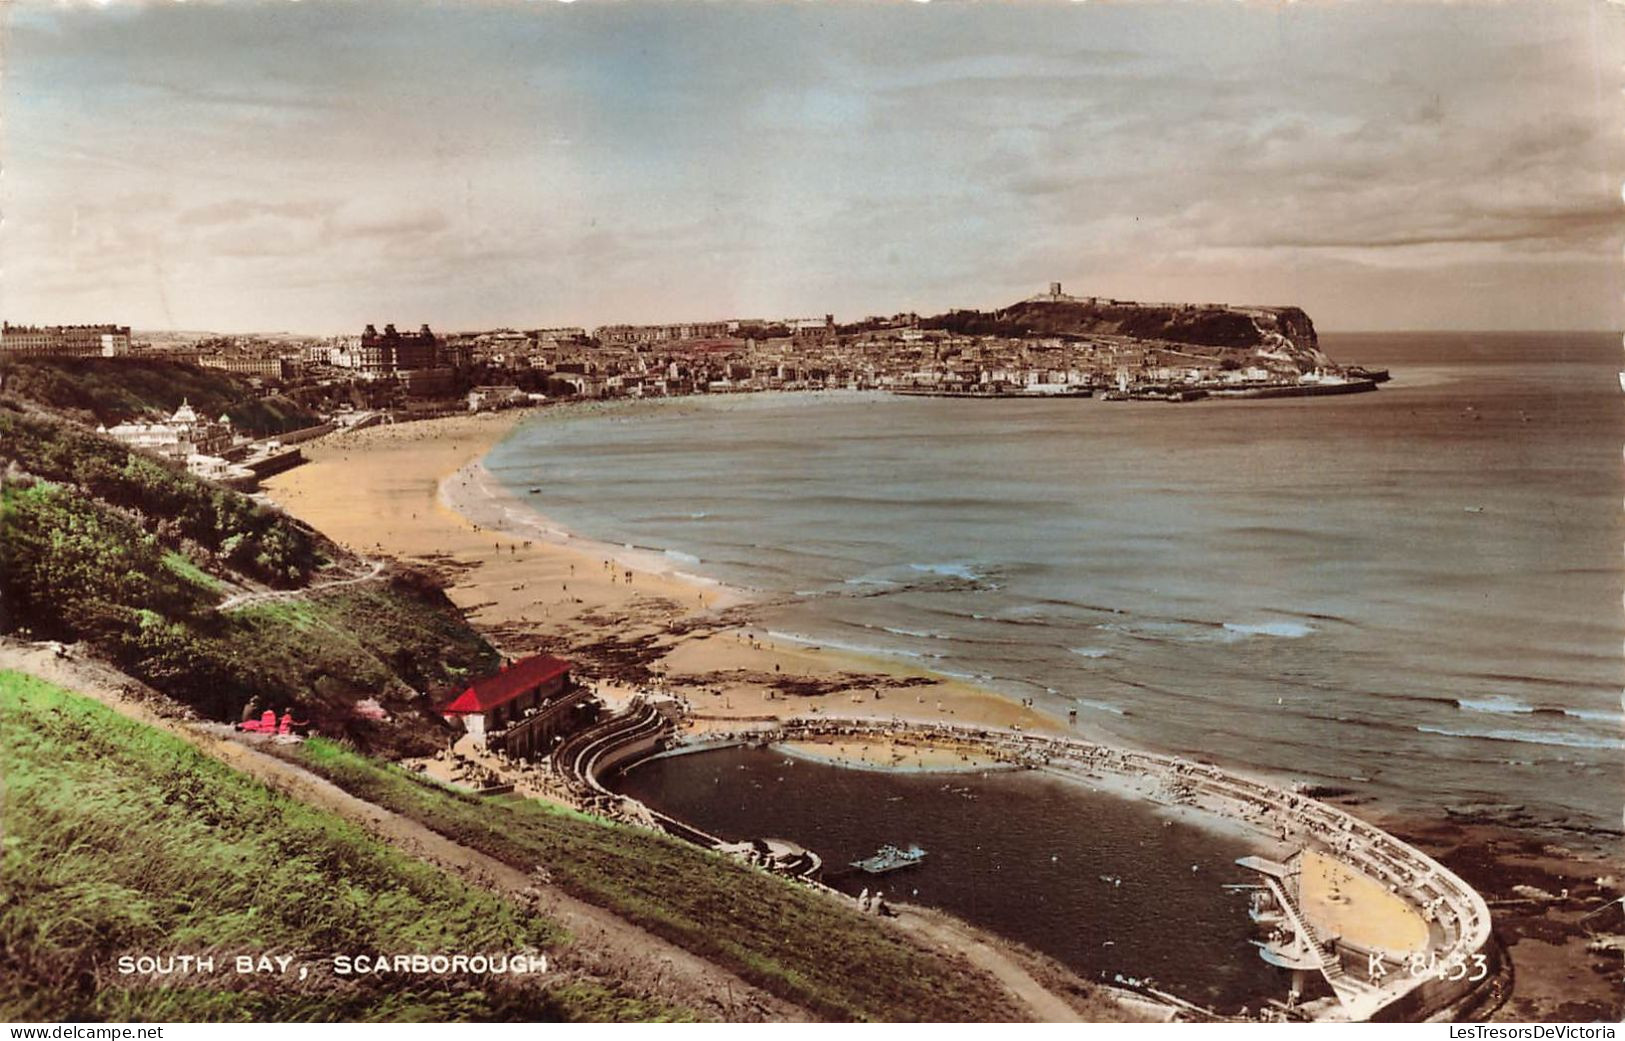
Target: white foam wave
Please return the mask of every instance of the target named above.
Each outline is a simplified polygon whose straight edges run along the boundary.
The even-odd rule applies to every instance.
[[[1095,647],[1074,647],[1069,649],[1070,653],[1086,658],[1093,659],[1098,659],[1106,657],[1111,653],[1108,649]]]
[[[1451,737],[1580,748],[1619,750],[1625,749],[1625,740],[1566,733],[1529,733],[1506,730],[1476,731],[1463,731],[1423,725],[1419,725],[1415,728],[1418,732]]]
[[[1455,700],[1459,708],[1469,711],[1498,714],[1530,714],[1535,711],[1534,706],[1508,698],[1492,697],[1482,698],[1459,698]]]
[[[896,635],[916,638],[945,640],[950,639],[946,634],[925,630],[914,630],[901,627],[882,626],[883,631]]]
[[[1608,710],[1561,707],[1545,707],[1532,705],[1507,697],[1492,696],[1481,698],[1457,698],[1456,703],[1462,710],[1481,713],[1515,715],[1531,715],[1537,713],[1559,714],[1571,718],[1617,725],[1625,723],[1625,713]]]
[[[776,630],[769,630],[767,635],[788,642],[806,646],[834,648],[869,657],[903,657],[913,659],[938,658],[942,655],[928,654],[897,648],[851,643],[836,640],[816,638],[807,635]]]
[[[1282,621],[1244,624],[1240,623],[1224,623],[1223,628],[1230,632],[1250,636],[1266,636],[1293,639],[1305,637],[1316,631],[1314,627],[1306,623]]]
[[[912,563],[908,565],[912,570],[971,581],[976,580],[982,576],[969,563],[950,562],[946,563]]]

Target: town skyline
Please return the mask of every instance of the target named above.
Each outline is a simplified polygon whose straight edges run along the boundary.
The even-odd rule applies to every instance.
[[[4,99],[0,314],[18,324],[122,323],[141,331],[352,334],[370,322],[448,330],[865,315],[1002,308],[1054,280],[1077,292],[1123,299],[1301,306],[1323,331],[1613,329],[1625,323],[1617,282],[1625,12],[1598,2],[1260,7],[1025,5],[1013,9],[898,3],[703,8],[601,3],[433,8],[326,3],[112,3],[101,5],[9,4]]]

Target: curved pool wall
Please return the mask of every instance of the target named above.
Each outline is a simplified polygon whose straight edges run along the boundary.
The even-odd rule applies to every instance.
[[[619,803],[630,816],[712,845],[718,840],[603,786],[601,776],[653,756],[799,741],[885,739],[973,749],[987,760],[1078,781],[1124,785],[1128,791],[1165,805],[1184,806],[1250,830],[1262,842],[1317,848],[1386,887],[1430,923],[1430,946],[1424,957],[1425,965],[1496,965],[1489,912],[1483,898],[1459,877],[1421,851],[1335,806],[1213,765],[1155,753],[1115,748],[1071,737],[946,724],[831,717],[752,723],[735,728],[677,735],[675,714],[635,705],[590,740],[589,754],[577,754],[560,768],[600,796],[600,804]],[[1468,1002],[1492,974],[1471,972],[1456,980],[1448,973],[1407,971],[1402,965],[1375,982],[1357,982],[1371,955],[1389,954],[1390,967],[1400,960],[1399,952],[1375,952],[1340,944],[1332,989],[1343,1000],[1328,1018],[1419,1020],[1441,1016]]]

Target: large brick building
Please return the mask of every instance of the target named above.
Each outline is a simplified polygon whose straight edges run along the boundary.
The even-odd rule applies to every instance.
[[[402,371],[438,368],[442,363],[442,342],[425,323],[417,333],[400,333],[392,323],[387,325],[381,335],[372,324],[367,324],[354,353],[354,368],[365,377],[391,377]]]

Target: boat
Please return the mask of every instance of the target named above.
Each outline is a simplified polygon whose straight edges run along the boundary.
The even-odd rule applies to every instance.
[[[849,865],[869,874],[877,875],[919,864],[926,855],[925,851],[917,847],[910,847],[907,851],[891,845],[883,845],[872,857],[852,862]]]
[[[540,487],[532,487],[528,489],[529,494],[535,495],[541,493],[543,489]]]

